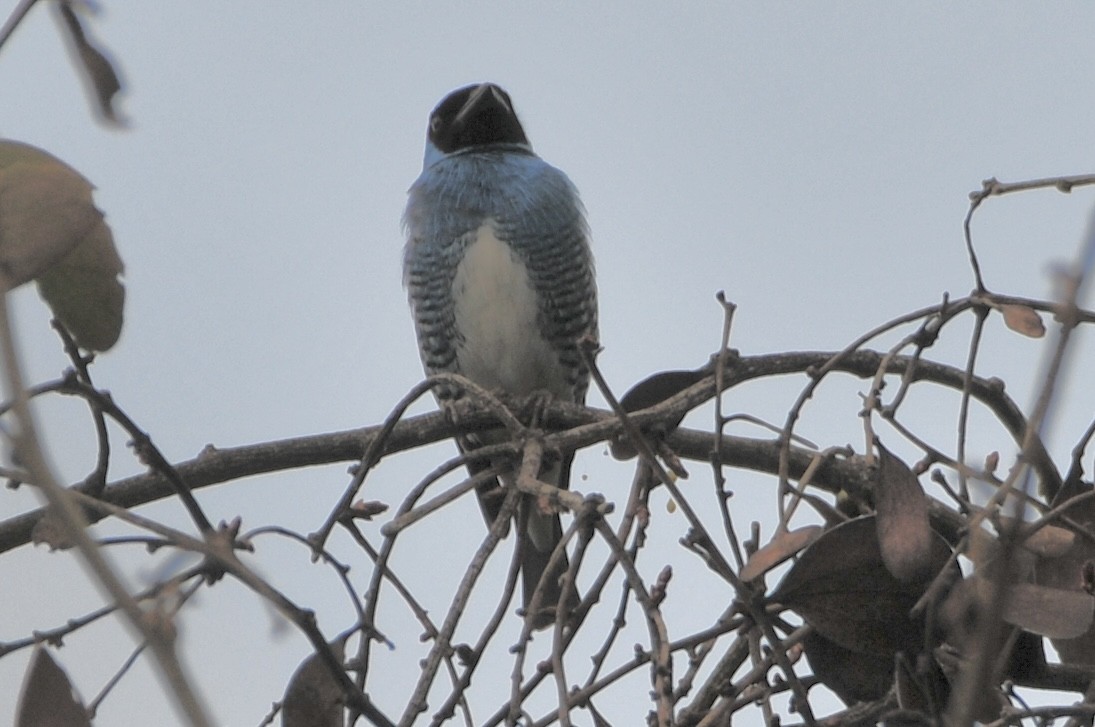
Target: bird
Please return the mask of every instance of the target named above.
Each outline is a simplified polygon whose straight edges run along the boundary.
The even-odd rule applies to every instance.
[[[457,373],[486,389],[513,397],[536,395],[584,405],[591,375],[578,350],[583,339],[598,341],[597,289],[586,214],[574,183],[563,172],[544,161],[533,150],[508,93],[495,83],[480,83],[456,89],[443,98],[429,116],[422,172],[410,188],[402,223],[406,237],[402,269],[425,373]],[[558,512],[546,512],[533,496],[521,495],[515,516],[524,612],[536,629],[556,623],[567,559],[545,575],[550,556],[563,535]],[[546,457],[538,479],[563,489],[568,488],[573,453],[552,461]],[[500,516],[502,486],[496,478],[476,490],[488,527]],[[507,439],[497,432],[463,436],[456,441],[463,452]],[[461,395],[450,386],[433,390],[443,409]],[[529,611],[538,584],[543,590],[537,614]],[[581,602],[573,588],[564,610],[571,611]],[[469,464],[473,474],[497,463]]]

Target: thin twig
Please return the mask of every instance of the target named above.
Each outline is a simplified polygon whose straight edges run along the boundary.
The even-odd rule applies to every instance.
[[[70,494],[58,483],[45,457],[25,393],[21,368],[8,308],[6,281],[0,281],[0,353],[3,357],[2,370],[6,372],[7,385],[13,396],[18,429],[13,442],[16,451],[34,477],[38,491],[42,493],[53,511],[63,524],[68,538],[75,544],[98,584],[112,600],[120,605],[130,625],[150,646],[164,678],[170,686],[170,692],[182,712],[194,727],[204,727],[211,723],[175,652],[171,635],[162,631],[161,626],[146,618],[138,603],[128,592],[104,555],[91,539],[83,516]]]
[[[38,0],[21,0],[0,30],[0,48],[2,48],[10,38],[19,24]]]

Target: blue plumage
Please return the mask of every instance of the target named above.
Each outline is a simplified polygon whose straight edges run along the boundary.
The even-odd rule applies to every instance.
[[[577,352],[577,342],[586,335],[597,336],[596,290],[588,230],[577,191],[566,175],[534,155],[506,92],[491,83],[454,90],[432,113],[423,172],[411,188],[403,222],[407,235],[403,274],[413,311],[422,361],[427,373],[456,372],[487,388],[519,396],[545,391],[559,399],[583,403],[590,377]],[[561,532],[558,515],[541,512],[535,502],[522,502],[519,532],[526,608]],[[567,488],[570,457],[541,473],[542,480]],[[544,605],[554,607],[559,597],[558,572],[544,578]],[[498,502],[481,492],[487,520],[497,514]],[[466,449],[490,440],[489,436],[460,442]],[[552,622],[551,611],[534,619],[540,626]],[[452,392],[440,392],[442,404]]]

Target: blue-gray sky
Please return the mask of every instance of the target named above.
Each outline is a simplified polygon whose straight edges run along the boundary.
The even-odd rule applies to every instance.
[[[0,135],[40,146],[73,165],[94,183],[127,267],[127,316],[121,342],[94,366],[95,375],[173,460],[189,459],[207,444],[230,446],[377,423],[421,376],[400,271],[404,193],[420,170],[426,115],[447,90],[488,79],[509,89],[537,152],[572,176],[589,210],[598,267],[604,372],[618,390],[659,369],[699,366],[717,348],[722,314],[713,296],[720,289],[739,305],[732,342],[745,353],[841,348],[856,335],[896,315],[973,288],[960,233],[969,193],[986,177],[1013,180],[1093,171],[1091,128],[1095,99],[1092,5],[999,3],[471,4],[212,2],[103,2],[91,28],[125,71],[128,132],[94,125],[45,3],[35,9],[0,53]],[[296,634],[271,637],[273,616],[240,588],[226,583],[205,593],[182,621],[187,660],[220,725],[257,724],[307,648]],[[1045,297],[1051,264],[1074,253],[1095,195],[1080,189],[1068,196],[1048,191],[989,201],[975,219],[974,231],[988,285],[1001,292]],[[71,557],[26,548],[0,559],[2,641],[55,625],[100,603]],[[245,526],[279,522],[309,533],[347,482],[337,466],[221,487],[200,496],[214,519],[243,515]],[[304,604],[338,616],[321,624],[333,634],[345,626],[345,604],[329,573],[316,573],[301,550],[270,542],[259,567]],[[89,698],[132,646],[121,630],[98,627],[70,638],[60,655]],[[67,480],[81,479],[93,463],[93,432],[78,406],[63,402],[41,407],[53,457]],[[1029,402],[1041,345],[1007,332],[996,322],[986,341],[984,373],[1006,377],[1020,403]],[[54,378],[66,365],[34,291],[16,295],[19,330],[31,381]],[[171,709],[142,666],[103,704],[101,724],[172,723]],[[821,443],[862,445],[856,385],[807,413],[804,434]],[[452,449],[446,445],[383,465],[373,491],[392,501]],[[780,421],[801,384],[795,381],[728,398],[730,407]],[[459,572],[471,551],[448,547],[453,528],[437,530],[438,546],[404,554],[403,569]],[[595,449],[578,462],[584,487],[622,497],[630,475]],[[1093,410],[1090,387],[1074,387],[1062,412],[1055,454],[1066,453]],[[739,529],[775,513],[769,480],[738,491]],[[392,613],[393,658],[417,659],[417,627]],[[14,695],[25,659],[0,659],[0,693]],[[641,682],[612,708],[641,719],[647,690]],[[667,552],[684,532],[683,518],[657,511]],[[30,492],[0,496],[0,517],[18,513],[35,502]],[[470,503],[462,545],[473,549],[483,533]],[[117,451],[112,477],[140,471],[125,451]],[[957,333],[940,352],[961,364],[966,341]],[[685,579],[667,608],[695,606]],[[184,526],[174,504],[148,510]],[[134,584],[156,575],[147,564],[132,571]],[[952,443],[951,409],[937,436]],[[0,721],[9,720],[14,700],[2,699]]]

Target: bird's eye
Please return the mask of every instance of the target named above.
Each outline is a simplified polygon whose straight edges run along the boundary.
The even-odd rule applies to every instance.
[[[429,125],[431,133],[436,133],[440,131],[443,125],[443,121],[440,115],[433,115],[430,119]]]

